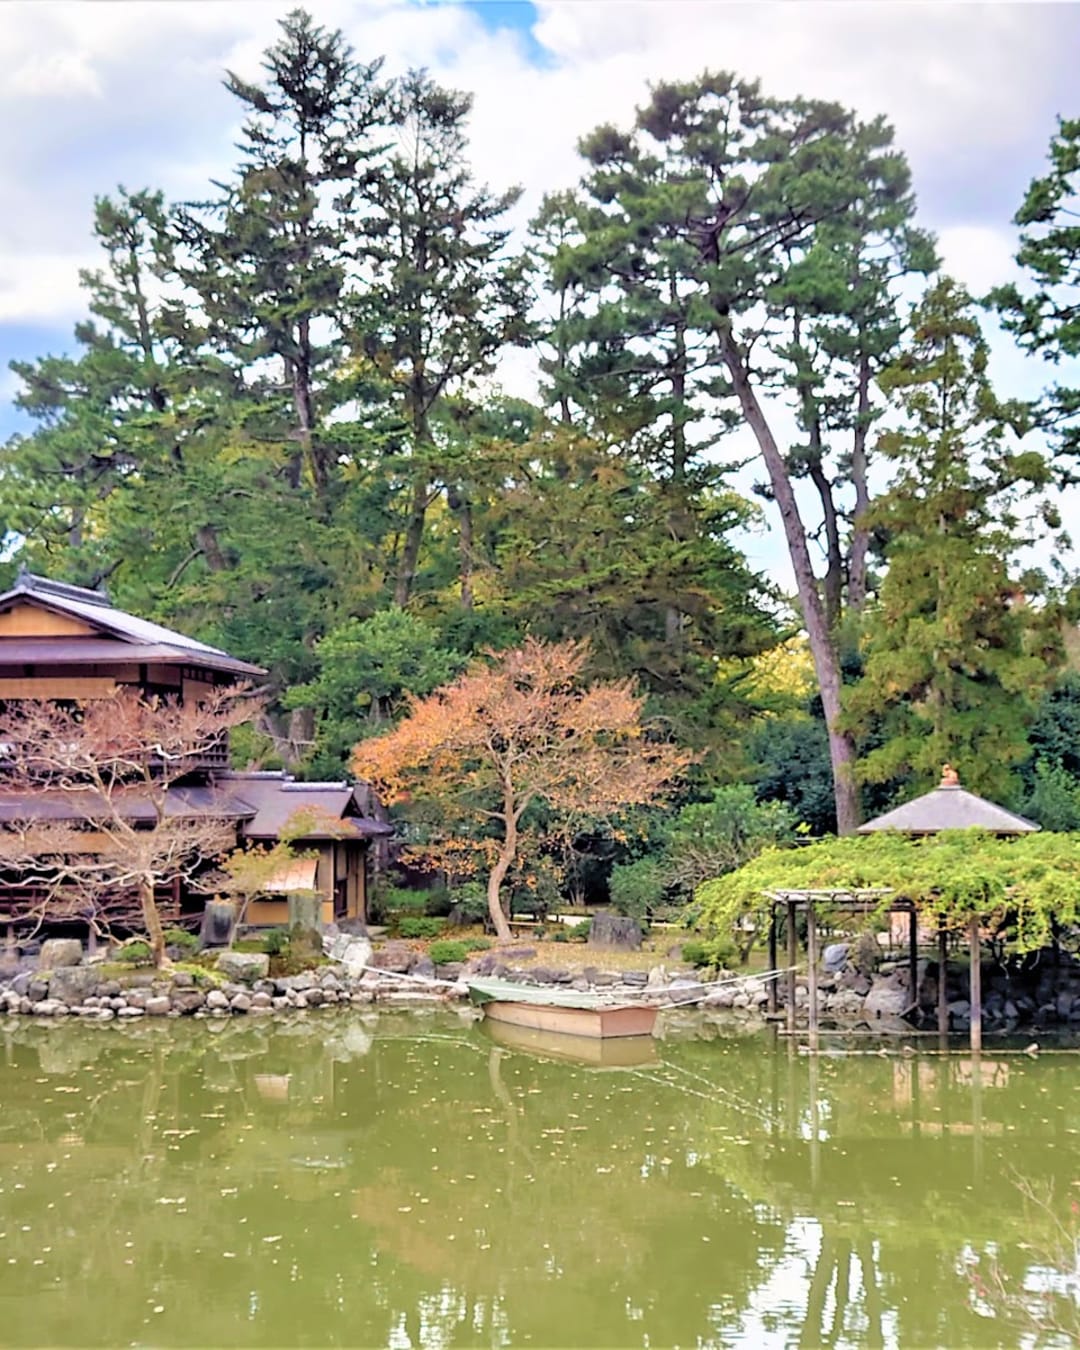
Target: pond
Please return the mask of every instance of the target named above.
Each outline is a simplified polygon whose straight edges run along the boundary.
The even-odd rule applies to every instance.
[[[47,1024],[12,1018],[0,1025],[0,1338],[6,1346],[730,1346],[982,1346],[1032,1343],[1037,1321],[1076,1334],[1075,1286],[1056,1270],[1073,1239],[1080,1179],[1076,1060],[1070,1053],[953,1055],[852,1042],[812,1060],[772,1033],[734,1035],[701,1020],[670,1023],[666,1040],[639,1043],[626,1063],[584,1064],[551,1058],[551,1047],[503,1043],[459,1014],[339,1013],[275,1020],[172,1021],[133,1027]]]

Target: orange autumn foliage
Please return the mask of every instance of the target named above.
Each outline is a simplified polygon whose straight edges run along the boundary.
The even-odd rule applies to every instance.
[[[452,683],[423,698],[413,699],[404,721],[384,735],[360,743],[353,752],[353,771],[377,786],[390,801],[438,801],[473,824],[494,824],[498,834],[488,884],[489,911],[500,938],[510,934],[501,902],[500,888],[523,843],[519,825],[529,805],[542,802],[561,815],[599,817],[661,799],[693,759],[687,751],[650,736],[642,721],[644,701],[630,680],[584,684],[581,677],[588,655],[588,644],[570,641],[552,645],[528,638],[521,647],[477,662]],[[456,841],[484,852],[493,840]]]

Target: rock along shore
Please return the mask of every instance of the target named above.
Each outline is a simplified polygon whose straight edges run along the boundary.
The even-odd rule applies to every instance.
[[[584,970],[580,973],[514,965],[535,954],[528,949],[513,947],[479,955],[465,965],[435,967],[425,953],[403,942],[389,942],[375,952],[367,939],[331,931],[324,942],[328,963],[294,975],[270,976],[269,959],[265,954],[223,951],[206,971],[178,968],[117,970],[116,965],[85,957],[78,940],[58,939],[45,942],[36,968],[0,974],[0,1015],[85,1019],[103,1021],[149,1018],[259,1016],[276,1012],[377,1004],[392,1007],[442,1005],[467,999],[469,975],[493,976],[530,984],[571,987],[675,1005],[695,1000],[706,991],[692,978],[670,980],[666,972]]]

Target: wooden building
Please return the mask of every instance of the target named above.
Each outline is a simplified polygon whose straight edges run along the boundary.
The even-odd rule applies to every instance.
[[[84,701],[108,697],[123,686],[188,702],[214,688],[259,679],[265,671],[185,635],[116,609],[102,593],[52,581],[23,571],[12,589],[0,596],[0,700]],[[233,823],[236,843],[272,845],[287,835],[302,856],[267,888],[268,895],[249,906],[247,923],[275,925],[286,922],[288,893],[305,889],[321,894],[323,919],[366,919],[368,855],[373,840],[392,834],[392,827],[379,818],[377,802],[366,785],[300,782],[282,772],[240,772],[229,768],[229,746],[225,740],[203,755],[169,791],[177,812],[211,816]],[[4,783],[0,764],[0,828],[26,817],[30,805]],[[53,819],[79,819],[60,793],[33,800],[33,813]],[[189,912],[202,905],[205,897],[176,894],[176,906]],[[5,910],[4,893],[19,883],[0,879],[0,917]]]

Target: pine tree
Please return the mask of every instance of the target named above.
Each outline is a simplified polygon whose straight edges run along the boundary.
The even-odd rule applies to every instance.
[[[584,142],[591,212],[582,217],[583,245],[574,252],[586,274],[601,276],[607,295],[620,286],[631,300],[651,285],[651,304],[677,294],[680,303],[664,310],[671,336],[654,349],[672,377],[682,368],[681,352],[707,353],[707,367],[695,373],[698,393],[712,419],[740,420],[753,435],[768,477],[763,491],[779,509],[826,714],[839,829],[850,832],[860,819],[859,791],[851,772],[856,748],[841,719],[840,611],[846,570],[860,607],[866,586],[867,430],[874,417],[869,403],[870,375],[890,345],[888,284],[893,271],[925,265],[926,242],[909,229],[912,205],[906,166],[892,146],[892,131],[881,120],[865,125],[836,104],[765,98],[756,84],[708,72],[696,81],[656,85],[629,134],[603,127]],[[811,536],[793,480],[803,474],[813,479],[821,501],[828,562],[824,587],[815,574]],[[769,406],[778,386],[788,388],[808,443],[786,448],[776,436]],[[688,419],[672,415],[666,425],[673,444]],[[827,448],[829,435],[850,437],[850,451]],[[620,330],[636,344],[641,337],[631,316]],[[655,285],[668,273],[680,278],[674,293]],[[844,532],[850,535],[850,560],[844,558]],[[685,349],[678,341],[685,321]]]
[[[467,160],[467,126],[472,97],[437,85],[424,71],[413,71],[393,83],[387,102],[394,139],[388,159],[366,175],[361,189],[367,208],[355,245],[366,284],[355,302],[350,340],[357,383],[378,401],[378,419],[395,453],[386,458],[401,533],[394,567],[393,604],[407,604],[416,582],[428,511],[443,491],[458,528],[460,599],[465,608],[472,607],[473,528],[467,471],[438,429],[452,399],[469,401],[505,346],[524,339],[527,294],[521,261],[509,254],[507,213],[521,194],[516,187],[498,195],[474,184]]]
[[[100,197],[95,203],[93,234],[104,254],[104,266],[80,273],[91,316],[74,327],[75,354],[11,363],[22,384],[14,402],[32,418],[34,431],[14,437],[5,449],[0,480],[0,513],[8,530],[23,539],[23,558],[74,581],[96,584],[112,573],[118,561],[100,527],[102,510],[113,495],[126,490],[134,473],[173,449],[179,429],[162,423],[173,404],[177,348],[162,335],[158,319],[161,305],[152,298],[156,278],[169,257],[165,207],[160,193],[121,190],[113,197]]]
[[[180,275],[194,293],[205,319],[204,342],[233,368],[246,373],[260,407],[250,421],[258,436],[289,445],[282,472],[294,492],[306,481],[324,512],[338,449],[328,428],[321,393],[343,354],[342,313],[348,274],[348,227],[360,178],[380,149],[378,137],[385,93],[378,80],[381,62],[358,64],[340,31],[325,31],[300,9],[281,21],[281,37],[264,58],[265,82],[253,85],[230,73],[225,85],[245,109],[237,174],[217,199],[178,212],[175,225],[182,241]]]
[[[1055,367],[1080,355],[1080,228],[1076,216],[1076,198],[1080,183],[1080,119],[1061,119],[1049,146],[1049,171],[1032,180],[1014,221],[1020,228],[1020,245],[1016,259],[1025,273],[1024,284],[998,287],[989,298],[1007,330],[1014,334],[1023,350],[1038,354]],[[1058,382],[1048,390],[1038,417],[1070,457],[1080,449],[1080,389]]]

